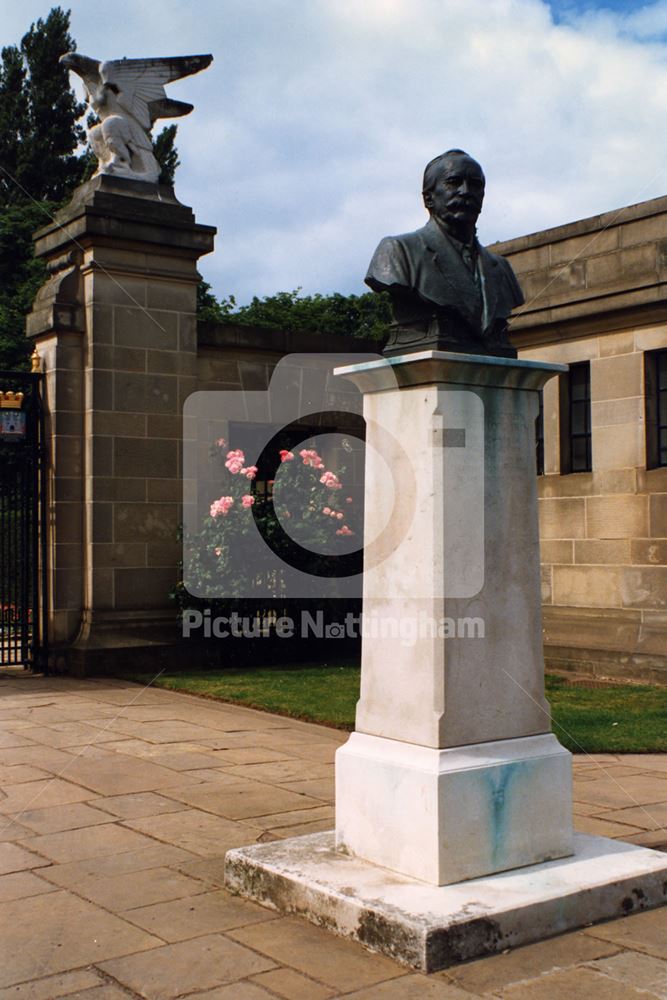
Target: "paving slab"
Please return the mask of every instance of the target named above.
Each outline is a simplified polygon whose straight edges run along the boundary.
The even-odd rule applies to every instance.
[[[608,821],[637,826],[645,830],[662,831],[667,841],[667,802],[663,803],[655,803],[644,806],[634,806],[605,812],[604,817]]]
[[[46,858],[63,863],[120,854],[154,846],[150,838],[111,822],[101,826],[89,827],[32,837],[29,842],[30,848],[36,850]]]
[[[196,783],[196,779],[190,779],[187,774],[180,773],[145,760],[116,753],[112,753],[100,759],[88,759],[82,756],[75,758],[63,773],[68,780],[102,795],[110,796],[132,792],[154,790],[177,784]]]
[[[68,995],[67,1000],[131,1000],[131,995],[127,991],[112,983],[106,983],[106,984],[74,993]]]
[[[8,841],[12,841],[19,840],[30,837],[33,832],[29,828],[22,825],[8,816],[0,815],[0,843]]]
[[[141,951],[161,945],[159,939],[64,890],[4,903],[2,940],[3,960],[0,966],[0,987],[84,966],[117,956]]]
[[[79,880],[75,886],[77,893],[113,912],[119,912],[139,907],[150,909],[152,904],[187,898],[207,891],[207,885],[201,881],[165,867],[154,868],[109,876],[92,876]],[[142,921],[133,920],[141,926]]]
[[[50,778],[51,776],[46,770],[27,764],[16,764],[14,765],[0,765],[0,787],[2,787],[13,784],[29,782],[38,779]]]
[[[170,1000],[174,997],[234,982],[273,967],[274,962],[221,935],[208,935],[196,939],[153,949],[151,951],[101,963],[100,968],[124,985],[148,1000]]]
[[[8,786],[0,798],[0,814],[16,814],[15,818],[20,821],[20,813],[26,810],[70,803],[92,799],[90,791],[63,779],[55,777],[47,780],[32,781]]]
[[[667,909],[663,908],[652,913],[641,913],[632,915],[621,921],[610,922],[585,930],[586,934],[622,946],[660,958],[667,959]]]
[[[636,775],[620,778],[604,775],[592,778],[584,783],[574,780],[574,800],[584,797],[585,801],[595,803],[611,809],[617,809],[640,805],[649,806],[656,803],[667,802],[667,774],[657,772],[651,775]]]
[[[20,845],[9,842],[0,843],[0,875],[31,869],[47,865],[49,862],[43,857]]]
[[[148,848],[104,857],[98,857],[62,864],[55,864],[40,870],[43,876],[49,880],[65,887],[75,887],[78,883],[93,877],[114,876],[194,860],[195,855],[180,848],[164,844],[157,844]]]
[[[23,735],[38,743],[42,743],[53,748],[70,748],[89,744],[100,743],[118,738],[118,736],[110,727],[105,730],[80,722],[66,722],[44,726],[35,726],[23,731]]]
[[[182,811],[188,807],[180,802],[153,792],[138,792],[117,796],[107,796],[100,800],[99,805],[107,814],[111,814],[121,819],[132,819],[160,815],[166,813]]]
[[[408,975],[403,978],[377,985],[373,987],[345,994],[346,1000],[472,1000],[471,994],[444,980],[427,979],[419,975]]]
[[[648,955],[624,952],[608,958],[595,961],[588,963],[588,967],[619,982],[627,984],[638,989],[644,989],[650,991],[662,1000],[667,1000],[667,962]]]
[[[24,746],[0,750],[0,764],[5,765],[28,764],[34,764],[41,769],[56,775],[72,761],[72,756],[71,752],[48,748],[31,743]]]
[[[0,902],[2,902],[55,891],[55,887],[49,882],[41,879],[30,870],[23,870],[0,876]]]
[[[225,986],[203,993],[190,994],[187,1000],[275,1000],[275,993],[270,993],[255,984],[246,981],[236,983],[230,986]]]
[[[127,920],[171,943],[207,934],[223,931],[276,919],[276,915],[267,909],[232,896],[226,890],[216,890],[198,894],[129,910],[121,914]]]
[[[51,806],[46,808],[26,809],[19,814],[21,824],[38,834],[54,833],[79,828],[109,823],[109,813],[80,802],[63,805]]]
[[[437,973],[436,978],[442,976],[474,994],[484,994],[499,990],[514,983],[542,976],[546,973],[565,969],[618,953],[619,946],[607,941],[590,937],[583,932],[577,931],[510,950],[504,953],[450,967],[445,973]]]
[[[656,1000],[656,994],[638,989],[627,983],[621,983],[586,968],[553,973],[532,981],[511,986],[499,993],[502,1000]]]
[[[275,994],[288,1000],[330,1000],[334,995],[334,990],[330,987],[316,982],[312,979],[290,969],[282,968],[252,977],[254,982],[265,986]]]
[[[206,857],[220,858],[231,847],[240,846],[249,840],[249,829],[222,817],[194,809],[189,809],[184,811],[163,815],[125,821],[126,826],[160,840],[177,845],[189,852]],[[255,839],[250,835],[250,841]]]
[[[230,819],[243,819],[276,813],[321,806],[321,802],[316,798],[301,793],[290,791],[275,785],[244,779],[236,775],[231,779],[221,773],[220,781],[184,789],[172,790],[169,794],[191,805]]]
[[[101,985],[104,981],[98,974],[90,970],[79,970],[49,977],[14,986],[7,989],[0,989],[0,1000],[56,1000],[61,997],[68,996],[73,992]]]
[[[229,932],[231,938],[272,958],[276,962],[293,968],[341,992],[356,989],[386,980],[404,976],[406,971],[392,961],[379,955],[365,954],[353,943],[336,936],[325,930],[291,918],[285,918]]]

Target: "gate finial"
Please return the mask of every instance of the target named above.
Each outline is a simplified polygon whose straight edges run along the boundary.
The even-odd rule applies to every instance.
[[[31,358],[31,373],[41,373],[41,358],[37,349],[37,347],[35,347],[32,353]]]

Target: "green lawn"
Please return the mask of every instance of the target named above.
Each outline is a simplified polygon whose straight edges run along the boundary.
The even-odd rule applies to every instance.
[[[359,667],[355,664],[338,664],[289,668],[281,667],[261,667],[219,671],[167,672],[153,681],[155,686],[240,704],[276,713],[347,729],[353,729],[355,706],[359,689]],[[547,695],[552,707],[553,729],[563,745],[575,752],[667,752],[667,688],[644,686],[620,686],[590,690],[568,685],[563,678],[547,675]],[[141,683],[150,683],[151,675],[134,675],[128,678]]]

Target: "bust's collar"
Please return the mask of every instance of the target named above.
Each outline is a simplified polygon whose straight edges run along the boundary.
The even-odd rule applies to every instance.
[[[426,226],[433,229],[437,233],[449,241],[460,253],[464,248],[472,251],[479,250],[480,245],[477,238],[477,231],[475,230],[471,243],[465,243],[452,235],[435,215],[431,215]]]

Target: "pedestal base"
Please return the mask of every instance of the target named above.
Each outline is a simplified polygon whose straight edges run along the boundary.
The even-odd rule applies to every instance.
[[[460,962],[551,937],[572,929],[656,907],[667,902],[667,854],[599,837],[576,834],[574,856],[445,887],[428,886],[335,851],[333,833],[321,833],[274,843],[229,851],[226,856],[226,884],[229,889],[284,913],[297,914],[420,971],[431,972]]]
[[[573,852],[571,756],[551,734],[439,750],[355,732],[336,754],[336,847],[372,863],[434,885],[445,885],[496,872],[566,856]]]

